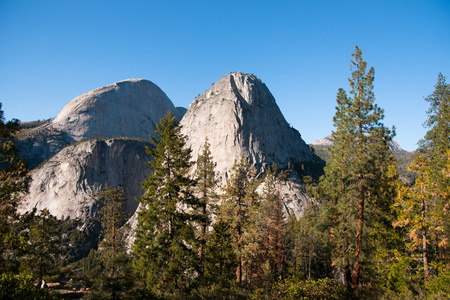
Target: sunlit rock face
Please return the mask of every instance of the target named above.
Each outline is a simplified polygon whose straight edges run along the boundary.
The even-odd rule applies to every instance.
[[[141,183],[152,170],[145,164],[152,159],[146,152],[145,148],[149,143],[135,140],[123,139],[115,139],[101,140],[93,139],[74,145],[68,146],[39,167],[32,171],[32,181],[29,193],[23,202],[20,212],[29,211],[35,207],[39,210],[46,208],[54,215],[59,218],[79,218],[84,221],[88,218],[95,217],[98,208],[97,193],[104,188],[105,183],[114,188],[120,186],[124,188],[126,200],[125,210],[132,216],[137,207],[138,203],[135,199],[143,194]]]
[[[70,101],[50,123],[30,130],[26,137],[18,141],[18,145],[29,166],[33,168],[62,149],[65,145],[85,139],[94,138],[132,137],[148,140],[150,134],[154,136],[155,129],[161,118],[170,110],[176,118],[181,119],[180,114],[166,94],[156,85],[148,80],[140,79],[129,79],[96,89],[83,94]]]
[[[77,97],[68,103],[61,111],[52,122],[52,126],[56,129],[65,132],[76,141],[83,139],[90,138],[104,137],[109,138],[120,136],[125,137],[136,137],[147,139],[149,135],[153,135],[159,120],[170,110],[175,116],[179,117],[178,112],[171,101],[159,87],[150,81],[142,79],[132,79],[121,81],[86,93]]]
[[[288,163],[301,162],[318,162],[320,159],[310,152],[309,147],[302,139],[300,133],[289,125],[282,114],[274,98],[264,83],[253,75],[241,73],[230,73],[219,80],[192,102],[181,121],[182,131],[188,138],[187,145],[192,148],[194,159],[200,154],[206,138],[210,144],[210,149],[217,165],[217,170],[224,181],[226,180],[235,161],[244,156],[249,158],[250,162],[260,174],[268,166],[275,162],[280,168],[287,167]]]

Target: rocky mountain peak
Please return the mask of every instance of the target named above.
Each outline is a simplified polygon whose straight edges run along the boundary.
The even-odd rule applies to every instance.
[[[128,79],[90,91],[79,96],[70,101],[52,121],[51,125],[54,129],[65,132],[76,141],[88,138],[124,136],[127,137],[136,137],[147,139],[149,135],[153,135],[159,120],[169,109],[176,117],[180,117],[172,102],[162,90],[156,85],[150,81],[143,79]]]
[[[153,135],[159,120],[170,110],[180,121],[182,109],[176,109],[171,101],[159,87],[150,81],[143,79],[128,79],[84,93],[67,103],[57,116],[49,123],[26,131],[17,143],[23,157],[32,169],[70,144],[84,139],[95,138],[134,137],[148,140],[149,135]]]
[[[188,137],[187,146],[192,147],[194,160],[199,154],[207,137],[211,145],[210,149],[217,165],[217,170],[225,181],[235,161],[242,156],[248,157],[257,170],[261,173],[269,164],[276,163],[281,168],[285,167],[290,163],[301,162],[320,163],[320,159],[311,153],[298,131],[290,127],[281,112],[273,96],[265,85],[256,76],[237,72],[228,74],[220,79],[193,101],[181,121],[182,133]]]

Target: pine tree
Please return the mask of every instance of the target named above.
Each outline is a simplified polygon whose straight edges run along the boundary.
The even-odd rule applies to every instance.
[[[27,169],[23,160],[19,158],[19,151],[14,144],[14,134],[20,129],[19,121],[14,119],[5,123],[4,117],[4,113],[1,109],[1,102],[0,104],[0,193],[0,273],[5,271],[7,259],[5,256],[14,240],[14,233],[12,230],[12,223],[16,218],[16,210],[24,194],[28,192],[28,187],[31,179]]]
[[[251,211],[255,208],[257,195],[256,190],[257,182],[255,178],[255,173],[252,169],[246,158],[242,157],[239,162],[236,161],[232,169],[232,173],[227,183],[223,197],[223,202],[220,208],[220,214],[219,218],[229,225],[230,232],[234,240],[235,254],[237,259],[236,276],[237,283],[242,283],[244,278],[244,256],[245,240],[244,242],[245,233],[249,224]]]
[[[98,253],[103,264],[104,268],[104,272],[97,277],[97,284],[93,287],[98,287],[96,291],[96,298],[102,297],[112,299],[117,299],[119,291],[122,291],[131,285],[129,274],[129,267],[130,263],[128,255],[126,254],[125,239],[125,232],[126,228],[124,225],[128,214],[124,211],[124,204],[126,200],[124,196],[124,191],[122,187],[112,188],[106,183],[103,191],[99,192],[97,197],[100,204],[102,205],[98,213],[102,230]]]
[[[26,253],[23,257],[23,268],[31,272],[37,280],[37,286],[41,286],[44,275],[50,274],[50,272],[55,268],[55,261],[59,259],[59,255],[62,253],[61,242],[61,234],[58,230],[60,221],[55,216],[51,215],[47,209],[38,212],[38,214],[35,209],[21,217],[22,223],[25,223],[26,229],[21,233],[22,249]]]
[[[212,232],[206,247],[207,250],[205,254],[205,275],[207,284],[210,286],[214,285],[219,287],[219,289],[226,289],[232,287],[233,279],[235,282],[237,260],[234,247],[235,245],[234,240],[229,227],[224,221],[218,220],[213,226]]]
[[[198,214],[200,217],[198,224],[200,231],[198,235],[199,249],[199,276],[203,276],[204,270],[205,249],[208,239],[208,227],[211,226],[213,215],[217,214],[217,209],[216,205],[218,197],[216,191],[218,184],[218,178],[215,169],[216,164],[212,160],[211,152],[209,149],[210,145],[207,138],[206,138],[202,154],[197,159],[197,167],[195,177],[200,207],[200,210]]]
[[[330,149],[331,159],[325,167],[325,175],[320,187],[324,197],[334,205],[334,225],[331,229],[332,237],[336,244],[336,250],[333,263],[343,273],[343,282],[349,287],[356,289],[360,281],[363,258],[367,256],[367,226],[373,226],[365,220],[371,220],[372,216],[377,215],[377,211],[388,206],[389,200],[385,192],[389,191],[392,182],[386,174],[393,165],[393,157],[388,144],[394,134],[380,122],[384,117],[384,111],[375,104],[375,96],[373,91],[374,71],[373,67],[366,72],[367,63],[363,60],[361,50],[356,46],[351,64],[352,76],[349,80],[351,90],[349,97],[342,88],[338,90],[336,113],[333,120],[336,131],[332,132],[336,144]]]
[[[185,137],[181,135],[178,123],[169,111],[157,126],[156,132],[158,139],[151,137],[152,142],[156,148],[147,148],[147,152],[153,156],[153,160],[147,164],[154,170],[142,184],[145,193],[139,200],[141,204],[141,210],[138,215],[138,222],[134,252],[138,257],[139,263],[139,269],[145,278],[147,287],[157,294],[164,295],[172,295],[177,292],[184,292],[188,290],[190,280],[194,275],[198,253],[192,246],[195,239],[195,229],[193,221],[198,220],[192,212],[200,207],[198,200],[193,194],[194,182],[188,175],[191,164],[191,149],[185,147]]]

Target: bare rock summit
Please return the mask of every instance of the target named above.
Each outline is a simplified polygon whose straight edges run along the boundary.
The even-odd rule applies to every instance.
[[[187,145],[192,148],[194,160],[198,157],[207,137],[213,158],[217,165],[216,169],[225,181],[234,163],[244,156],[249,158],[250,162],[258,172],[263,172],[267,166],[275,163],[281,168],[285,168],[289,163],[322,164],[321,160],[310,151],[308,145],[303,141],[299,132],[288,124],[268,88],[256,76],[237,72],[228,74],[220,79],[192,102],[180,123],[182,133],[188,137]]]
[[[101,137],[110,138],[119,136],[124,137],[136,137],[148,139],[149,134],[153,136],[160,119],[170,110],[175,116],[179,118],[178,112],[171,101],[159,87],[150,81],[142,79],[129,79],[96,89],[81,95],[70,101],[52,121],[51,124],[53,128],[66,133],[76,141],[88,138],[96,138]]]
[[[23,157],[32,169],[71,143],[86,139],[94,138],[134,137],[148,140],[149,135],[153,135],[159,120],[170,110],[180,121],[181,115],[167,96],[159,87],[150,81],[143,79],[129,79],[96,89],[83,94],[75,98],[65,105],[58,115],[49,123],[27,131],[17,144]]]

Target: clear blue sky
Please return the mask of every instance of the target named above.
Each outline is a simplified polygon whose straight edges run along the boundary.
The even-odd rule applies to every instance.
[[[413,150],[426,131],[423,127],[428,106],[423,98],[432,92],[439,72],[450,77],[450,0],[329,1],[234,1],[120,1],[80,0],[74,1],[0,0],[0,100],[7,120],[15,118],[25,121],[55,117],[67,102],[84,92],[128,78],[145,78],[157,84],[177,106],[187,107],[192,100],[223,76],[233,71],[256,74],[269,87],[286,119],[301,133],[304,140],[309,143],[329,135],[333,129],[332,119],[335,112],[336,94],[339,87],[349,90],[348,83],[350,61],[355,45],[359,45],[368,64],[375,67],[375,87],[376,103],[385,110],[385,125],[397,127],[397,140],[404,149]]]

